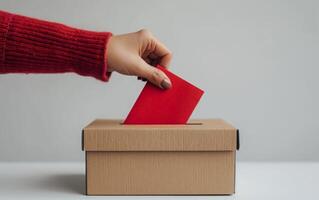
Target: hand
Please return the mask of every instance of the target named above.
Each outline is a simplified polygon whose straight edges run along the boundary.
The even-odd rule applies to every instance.
[[[160,70],[155,67],[158,63],[159,64],[164,67],[168,66],[171,60],[172,56],[171,52],[159,41],[147,30],[143,29],[137,32],[120,35],[116,35],[111,37],[108,43],[107,52],[108,72],[116,71],[125,75],[131,75],[141,77],[148,80],[157,86],[163,89],[167,89],[171,87],[171,82],[167,76]]]

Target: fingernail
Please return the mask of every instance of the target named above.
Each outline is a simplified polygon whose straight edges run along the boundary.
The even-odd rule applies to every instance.
[[[163,89],[167,89],[171,88],[171,84],[169,80],[165,79],[161,82],[161,86]]]

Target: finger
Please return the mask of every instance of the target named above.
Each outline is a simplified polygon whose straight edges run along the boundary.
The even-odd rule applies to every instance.
[[[155,67],[158,67],[156,66],[160,63],[159,62],[158,60],[152,60],[150,64],[149,62],[149,64]]]
[[[147,56],[151,59],[158,59],[159,57],[159,56],[153,53],[151,53]]]
[[[145,58],[151,58],[150,55],[152,54],[152,50],[147,50],[144,52],[143,53],[141,57],[145,60]]]
[[[142,59],[140,59],[140,65],[139,63],[140,69],[138,72],[137,76],[140,76],[145,78],[152,83],[157,86],[163,89],[168,89],[172,86],[171,82],[165,73],[158,69],[148,64]]]
[[[156,45],[155,50],[151,53],[153,54],[159,58],[159,64],[164,67],[168,67],[172,59],[172,54],[168,48],[165,45],[155,38],[154,38]]]

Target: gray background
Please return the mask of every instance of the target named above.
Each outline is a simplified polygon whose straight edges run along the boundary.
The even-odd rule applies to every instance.
[[[147,27],[174,52],[174,57],[171,67],[173,71],[202,88],[206,93],[193,115],[192,118],[224,118],[238,127],[241,131],[241,149],[238,156],[240,160],[260,161],[265,160],[283,161],[292,160],[319,160],[319,129],[318,125],[319,113],[318,77],[319,27],[319,5],[317,1],[235,0],[215,1],[211,0],[189,1],[163,0],[159,1],[105,0],[94,1],[74,0],[31,0],[27,1],[1,0],[0,5],[1,9],[43,19],[60,22],[76,27],[101,31],[111,31],[115,34],[131,32]],[[114,73],[110,82],[106,84],[90,78],[86,78],[71,74],[62,75],[0,75],[0,161],[76,161],[83,160],[83,153],[80,148],[81,128],[95,118],[124,118],[134,102],[144,84],[133,77],[126,77]]]

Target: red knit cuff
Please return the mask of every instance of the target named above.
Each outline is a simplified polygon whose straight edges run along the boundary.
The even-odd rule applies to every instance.
[[[5,52],[6,44],[6,40],[8,33],[9,25],[12,18],[12,15],[4,12],[0,11],[0,73],[3,73],[5,69],[4,70]]]
[[[74,72],[84,76],[90,76],[103,81],[107,81],[111,75],[107,71],[107,44],[112,34],[109,32],[95,32],[69,27],[62,24],[45,21],[18,15],[12,15],[6,31],[0,31],[6,33],[6,37],[0,37],[6,39],[3,52],[3,58],[4,73],[53,73]],[[7,23],[2,23],[4,27]]]
[[[84,59],[87,55],[88,60],[84,62],[79,62],[76,60],[74,60],[75,64],[76,73],[85,76],[91,76],[103,81],[108,81],[111,75],[111,72],[108,72],[107,58],[107,44],[113,33],[107,32],[96,32],[74,29],[77,30],[76,38],[86,38],[89,40],[83,41],[83,45],[87,49],[83,50],[88,54],[80,56]],[[89,57],[93,55],[93,59]],[[81,43],[80,40],[76,39]],[[93,54],[88,52],[93,52]]]

